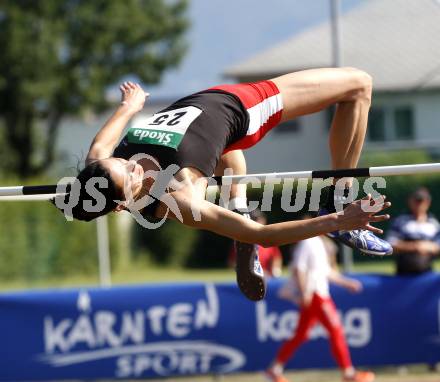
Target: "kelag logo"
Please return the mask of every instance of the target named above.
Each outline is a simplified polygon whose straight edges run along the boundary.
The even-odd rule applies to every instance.
[[[45,354],[38,356],[38,360],[57,368],[94,362],[114,360],[114,373],[117,378],[139,377],[145,375],[157,375],[162,376],[182,374],[215,373],[227,373],[241,368],[247,361],[242,352],[234,348],[206,341],[188,340],[183,339],[206,328],[217,329],[219,318],[219,301],[216,289],[213,285],[205,285],[206,298],[191,303],[181,302],[169,306],[153,305],[144,310],[114,312],[110,310],[93,310],[90,295],[84,291],[80,292],[77,300],[78,316],[55,319],[52,315],[44,317],[43,327]],[[166,341],[156,341],[165,336]]]
[[[287,310],[282,312],[270,311],[265,301],[261,301],[256,304],[257,337],[260,342],[275,341],[281,341],[289,339],[296,328],[299,320],[299,312],[295,310]],[[347,342],[351,347],[358,348],[366,347],[371,341],[373,334],[371,314],[369,308],[350,308],[343,314],[339,311],[339,317],[342,322]],[[328,333],[319,323],[309,332],[309,339],[314,340],[320,338],[328,338]]]

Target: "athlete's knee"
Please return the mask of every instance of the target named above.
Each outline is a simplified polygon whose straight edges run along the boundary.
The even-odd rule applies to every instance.
[[[372,93],[373,87],[373,79],[371,75],[364,71],[358,70],[357,69],[357,73],[359,85],[359,94],[358,96],[370,102],[371,102]]]
[[[361,100],[366,102],[371,103],[372,92],[373,86],[373,79],[371,75],[364,71],[356,68],[350,67],[345,67],[347,68],[342,68],[348,75],[352,90],[350,91],[349,98],[354,101]]]

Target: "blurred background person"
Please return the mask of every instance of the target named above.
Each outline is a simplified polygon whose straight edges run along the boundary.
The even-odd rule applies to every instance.
[[[391,226],[387,239],[392,245],[395,253],[396,271],[397,275],[420,274],[432,270],[432,265],[434,257],[440,254],[439,236],[440,232],[440,226],[438,220],[429,211],[431,204],[431,196],[428,189],[424,187],[420,187],[408,196],[408,206],[411,213],[401,215],[395,218],[392,222]]]
[[[264,247],[257,245],[258,249],[259,260],[264,272],[265,278],[280,277],[282,273],[282,255],[279,247]],[[261,224],[266,225],[267,223],[267,219],[266,214],[257,208],[250,213],[251,219]],[[228,258],[228,266],[232,268],[236,266],[236,250],[234,245],[232,245]]]
[[[270,367],[265,372],[266,377],[273,382],[286,382],[287,380],[283,375],[284,366],[303,342],[307,340],[311,328],[318,322],[322,324],[328,332],[332,353],[342,373],[343,381],[370,382],[376,378],[372,372],[364,371],[358,371],[353,367],[343,328],[334,303],[329,292],[329,281],[339,285],[354,293],[359,293],[362,289],[362,284],[357,280],[345,277],[332,267],[331,258],[335,259],[336,247],[334,243],[328,244],[329,239],[324,237],[314,237],[300,242],[294,247],[290,267],[290,276],[288,280],[281,288],[279,292],[279,297],[289,300],[298,305],[300,309],[300,315],[297,328],[292,337],[283,343]]]

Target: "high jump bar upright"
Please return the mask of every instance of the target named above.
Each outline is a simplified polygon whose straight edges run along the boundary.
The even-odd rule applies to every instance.
[[[256,181],[267,184],[277,184],[281,180],[306,179],[323,179],[332,177],[336,178],[353,177],[363,177],[409,175],[432,173],[440,173],[440,163],[429,163],[425,164],[405,165],[347,169],[327,170],[316,170],[289,172],[281,172],[225,176],[208,178],[210,186],[215,185],[245,183]],[[0,187],[0,201],[5,200],[43,200],[52,198],[57,195],[57,191],[61,194],[66,193],[65,189],[66,185],[41,185],[39,186],[24,186]],[[36,194],[40,197],[33,198]]]

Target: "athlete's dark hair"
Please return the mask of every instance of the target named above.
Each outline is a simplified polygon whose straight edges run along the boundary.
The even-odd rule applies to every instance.
[[[118,204],[113,200],[121,200],[121,197],[107,169],[104,168],[99,160],[96,160],[79,172],[76,179],[79,182],[80,188],[78,203],[72,207],[72,217],[75,219],[88,222],[100,216],[105,215],[115,209]],[[88,180],[93,177],[104,178],[108,181],[108,187],[97,187],[100,193],[104,195],[105,199],[105,206],[100,212],[90,212],[85,210],[83,206],[84,200],[89,200],[94,198],[87,192],[85,187]],[[64,198],[66,204],[71,196],[71,192],[70,190]],[[55,204],[55,199],[52,199],[52,203]],[[61,209],[60,209],[63,213],[65,212]]]

